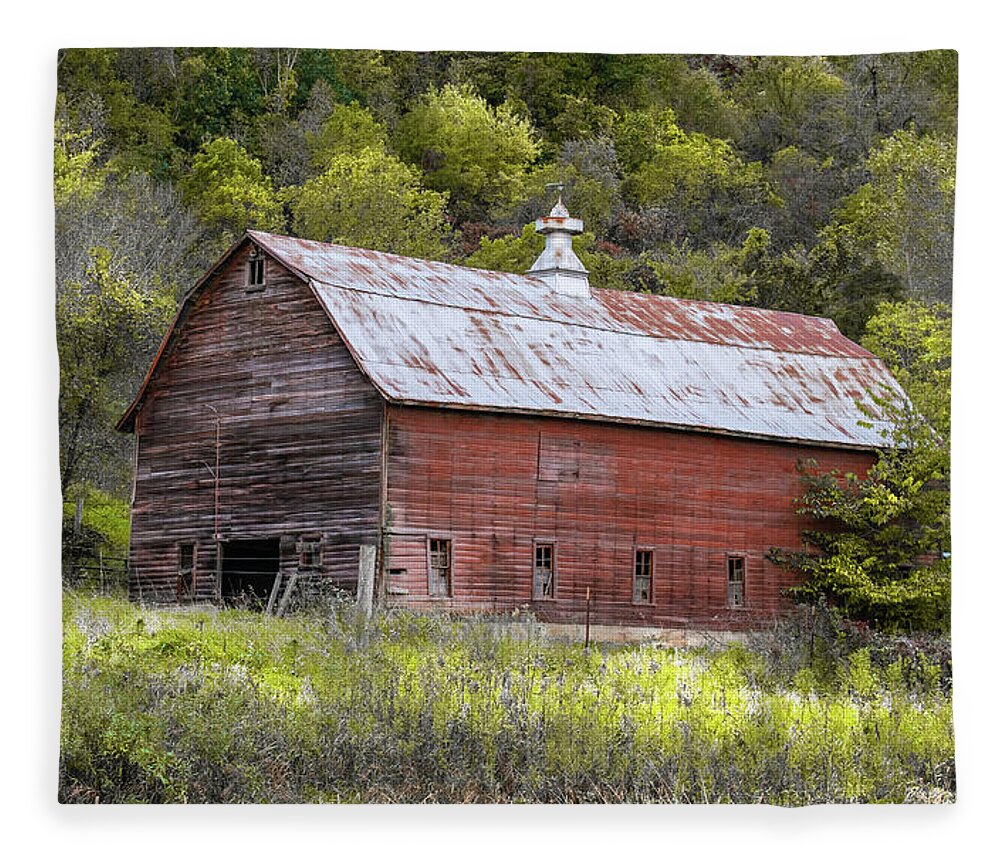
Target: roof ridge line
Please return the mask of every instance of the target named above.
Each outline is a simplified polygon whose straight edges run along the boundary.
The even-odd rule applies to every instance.
[[[388,251],[383,251],[309,239],[288,235],[248,229],[247,233],[301,242],[305,242],[346,251],[376,254],[428,265],[439,265],[464,271],[509,277],[527,280],[542,287],[546,286],[543,280],[528,273],[509,272],[466,265],[445,261],[410,256]],[[800,312],[715,301],[710,299],[696,299],[604,287],[596,286],[591,289],[597,292],[620,295],[633,295],[657,301],[675,302],[686,305],[731,308],[735,310],[795,317],[810,320],[825,320],[836,325],[830,317],[818,316]],[[318,282],[346,289],[354,289],[322,281]]]

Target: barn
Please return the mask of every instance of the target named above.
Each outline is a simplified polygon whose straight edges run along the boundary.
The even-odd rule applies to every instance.
[[[784,608],[789,575],[765,558],[771,546],[798,547],[801,524],[793,511],[798,461],[812,457],[823,467],[863,472],[884,440],[880,421],[859,423],[872,392],[900,391],[880,361],[840,333],[832,321],[789,313],[594,288],[570,241],[584,226],[560,202],[535,227],[546,236],[546,249],[526,275],[479,270],[249,230],[189,291],[119,429],[134,434],[135,464],[130,547],[130,592],[142,600],[222,602],[248,596],[274,610],[292,583],[320,578],[367,591],[387,605],[489,613],[528,609],[547,622],[579,623],[588,610],[596,623],[642,628],[735,629],[773,616]]]

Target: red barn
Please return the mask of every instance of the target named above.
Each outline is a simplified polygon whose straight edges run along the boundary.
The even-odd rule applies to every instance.
[[[527,276],[486,271],[250,231],[190,290],[120,428],[136,434],[129,587],[136,598],[222,600],[247,592],[273,602],[291,576],[329,577],[353,588],[368,559],[374,559],[376,594],[391,605],[495,612],[527,606],[545,621],[581,621],[589,591],[594,622],[637,626],[731,628],[778,612],[789,576],[764,558],[771,546],[798,546],[800,525],[790,502],[799,491],[796,461],[813,457],[823,466],[864,472],[883,440],[880,425],[861,427],[859,402],[895,384],[882,364],[825,318],[592,288],[569,240],[583,226],[559,204],[536,228],[547,235],[547,248]]]

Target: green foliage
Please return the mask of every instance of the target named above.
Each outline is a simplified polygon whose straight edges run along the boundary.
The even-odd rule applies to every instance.
[[[104,492],[93,486],[85,485],[70,489],[63,501],[63,526],[74,521],[76,509],[76,498],[83,498],[83,507],[82,526],[98,534],[104,547],[114,553],[123,553],[128,548],[130,523],[129,502]]]
[[[838,169],[832,156],[821,160],[802,150],[792,147],[787,147],[775,153],[764,174],[781,202],[774,213],[772,233],[777,236],[779,245],[784,248],[797,243],[810,248],[817,242],[834,209],[848,185],[842,170]]]
[[[742,245],[736,248],[718,244],[707,250],[672,249],[668,252],[645,256],[660,286],[658,291],[681,298],[706,300],[736,304],[752,304],[756,298],[757,269],[766,257],[770,243],[768,232],[758,228],[752,228]]]
[[[401,156],[412,164],[421,166],[429,188],[449,193],[453,205],[462,212],[484,212],[504,209],[519,200],[523,193],[527,170],[539,155],[539,146],[530,123],[520,117],[506,104],[494,109],[468,86],[448,86],[426,92],[399,122],[394,139]]]
[[[379,150],[385,148],[387,141],[387,135],[384,128],[367,109],[356,103],[336,105],[318,132],[305,134],[313,167],[320,171],[325,170],[334,157],[345,154],[352,154],[367,148]]]
[[[868,322],[861,343],[886,363],[888,368],[907,394],[917,413],[924,417],[946,442],[950,435],[951,367],[951,309],[943,303],[929,306],[915,300],[904,302],[882,303]]]
[[[114,425],[131,396],[131,384],[139,356],[148,355],[164,330],[174,304],[169,296],[144,292],[114,270],[115,258],[107,248],[93,248],[85,278],[65,285],[56,302],[56,331],[60,362],[59,422],[62,483],[64,491],[76,478],[103,471],[102,452],[114,443]]]
[[[796,146],[816,155],[828,155],[835,149],[844,133],[846,122],[844,98],[846,84],[823,57],[786,57],[775,56],[755,58],[733,89],[733,96],[747,113],[745,148],[756,158],[763,158],[785,147]]]
[[[250,228],[277,230],[283,226],[283,209],[269,177],[264,174],[260,161],[247,153],[239,143],[229,138],[218,138],[203,145],[193,160],[191,169],[182,182],[182,190],[208,224],[223,228],[232,239]]]
[[[173,60],[176,66],[176,90],[173,97],[173,108],[180,131],[179,142],[186,151],[192,152],[209,140],[222,137],[231,137],[238,128],[248,125],[251,119],[265,111],[265,94],[250,50],[232,48],[184,49]]]
[[[622,186],[624,197],[648,223],[640,226],[622,224],[621,237],[624,243],[646,249],[673,244],[697,244],[705,247],[719,240],[731,244],[757,223],[765,221],[771,208],[781,203],[766,181],[760,163],[745,163],[731,143],[696,132],[689,133],[680,128],[670,108],[655,111],[627,112],[622,115],[614,133],[615,148],[625,176]]]
[[[54,195],[56,207],[62,206],[72,201],[88,202],[102,189],[106,176],[106,169],[100,167],[97,161],[101,142],[92,138],[92,133],[88,130],[77,133],[66,131],[58,119],[55,124],[54,163]]]
[[[899,277],[909,297],[932,301],[950,301],[952,265],[956,148],[954,140],[929,135],[919,136],[909,131],[898,131],[873,149],[866,163],[872,179],[846,199],[838,217],[863,247],[889,271]]]
[[[499,237],[494,240],[484,236],[480,241],[480,247],[463,261],[464,265],[484,269],[525,274],[544,249],[546,239],[535,231],[534,223],[524,225],[520,234]],[[578,248],[578,237],[574,241],[574,251]]]
[[[764,307],[832,318],[845,335],[857,341],[864,332],[866,323],[881,302],[898,300],[902,291],[898,278],[887,272],[860,247],[850,231],[842,227],[826,227],[820,232],[814,245],[808,249],[798,245],[771,257],[757,272],[757,303]]]
[[[879,397],[879,408],[893,419],[895,430],[866,475],[819,470],[813,460],[800,465],[804,494],[796,500],[797,512],[815,524],[801,533],[807,551],[772,550],[770,560],[804,574],[804,582],[790,591],[796,598],[811,603],[826,601],[852,618],[889,632],[917,630],[947,631],[950,623],[950,503],[947,448],[929,424],[909,407]]]
[[[441,615],[395,613],[366,620],[349,607],[327,617],[275,619],[232,610],[201,614],[143,608],[120,601],[68,596],[64,602],[64,673],[59,794],[63,802],[704,802],[771,803],[948,801],[954,793],[954,745],[950,697],[939,673],[921,657],[882,656],[874,647],[850,651],[827,666],[809,662],[772,672],[769,647],[681,650],[647,646],[584,648],[545,640],[530,621],[450,620]],[[782,643],[780,654],[801,653],[803,646]]]
[[[345,152],[330,158],[326,171],[299,188],[288,191],[295,232],[306,238],[435,259],[442,257],[449,232],[445,216],[447,196],[421,187],[417,171],[381,149],[367,148],[357,152]]]
[[[620,171],[613,143],[607,137],[588,140],[573,140],[564,144],[557,161],[535,168],[527,177],[525,185],[526,198],[522,206],[515,210],[516,215],[524,224],[548,212],[553,200],[549,185],[556,183],[563,184],[563,198],[572,201],[573,215],[582,219],[588,229],[596,234],[605,234],[623,210]]]
[[[721,186],[736,187],[760,186],[763,180],[759,165],[744,165],[730,144],[697,132],[688,134],[677,125],[672,110],[663,110],[659,114],[627,113],[622,119],[615,136],[616,147],[623,164],[632,168],[627,188],[641,206],[677,201],[689,205],[703,200],[713,189]]]

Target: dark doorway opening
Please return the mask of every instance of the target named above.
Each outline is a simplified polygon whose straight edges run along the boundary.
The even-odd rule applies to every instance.
[[[267,602],[279,571],[280,561],[280,540],[276,538],[272,539],[238,540],[225,543],[223,549],[221,595],[224,602],[234,604],[245,605],[249,608],[263,609]]]

